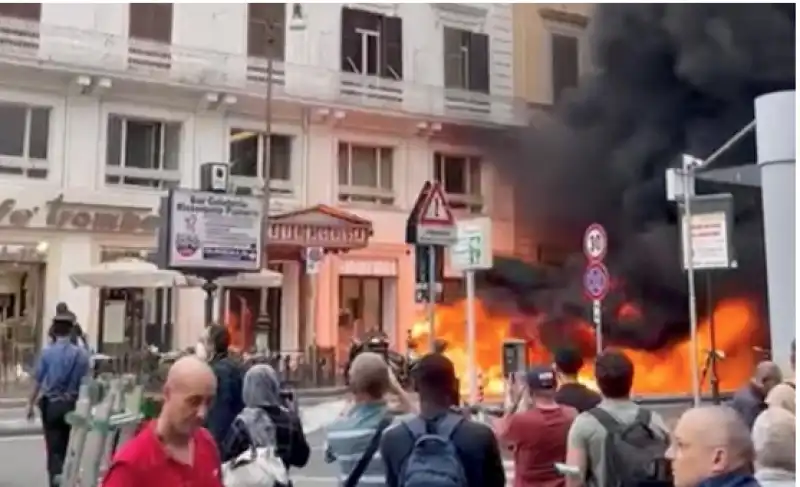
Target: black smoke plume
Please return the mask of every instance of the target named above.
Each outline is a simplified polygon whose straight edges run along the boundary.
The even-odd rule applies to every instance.
[[[685,274],[680,269],[679,231],[675,206],[665,200],[664,170],[676,165],[682,152],[705,158],[753,118],[753,100],[760,94],[795,87],[795,8],[793,4],[611,4],[596,6],[589,28],[593,69],[576,88],[564,96],[549,119],[535,122],[500,152],[500,172],[505,180],[517,182],[516,197],[517,224],[526,226],[537,242],[574,251],[566,264],[555,272],[528,268],[527,274],[517,264],[501,265],[485,277],[487,281],[510,289],[520,304],[545,312],[556,320],[570,314],[590,315],[580,289],[584,260],[579,246],[584,228],[593,221],[603,224],[609,231],[610,249],[606,262],[618,282],[605,307],[606,337],[630,346],[653,349],[688,333]],[[740,268],[717,273],[713,288],[716,296],[745,296],[757,302],[763,314],[765,309],[765,272],[760,189],[700,184],[700,192],[733,192],[736,215],[735,245]],[[756,158],[752,135],[733,147],[716,166],[751,164]],[[614,317],[614,308],[626,300],[638,303],[644,314],[639,322],[627,323]],[[704,312],[703,276],[699,276],[700,314]]]

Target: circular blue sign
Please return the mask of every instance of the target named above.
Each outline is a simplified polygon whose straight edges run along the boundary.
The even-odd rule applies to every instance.
[[[593,263],[587,267],[583,277],[583,285],[587,296],[594,300],[602,300],[607,294],[610,282],[610,277],[607,268],[601,263]]]

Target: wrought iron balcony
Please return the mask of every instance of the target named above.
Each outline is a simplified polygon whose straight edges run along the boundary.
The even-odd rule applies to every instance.
[[[138,40],[99,32],[24,21],[0,17],[0,63],[21,65],[86,74],[98,75],[205,90],[214,90],[239,95],[264,96],[267,73],[266,61],[245,56]],[[272,76],[275,99],[348,108],[366,108],[448,119],[505,125],[522,125],[527,120],[525,103],[517,99],[423,85],[409,81],[398,81],[331,70],[319,67],[274,62]]]

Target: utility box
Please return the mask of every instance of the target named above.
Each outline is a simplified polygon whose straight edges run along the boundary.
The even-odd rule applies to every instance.
[[[528,367],[528,351],[526,341],[518,339],[505,339],[502,345],[502,359],[503,375],[507,379],[515,373],[520,372],[526,372]]]

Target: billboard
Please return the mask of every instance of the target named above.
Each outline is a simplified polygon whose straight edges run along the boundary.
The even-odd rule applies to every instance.
[[[183,270],[260,271],[261,265],[263,203],[259,197],[178,189],[172,189],[169,194],[167,207],[168,213],[168,263],[168,267]]]

